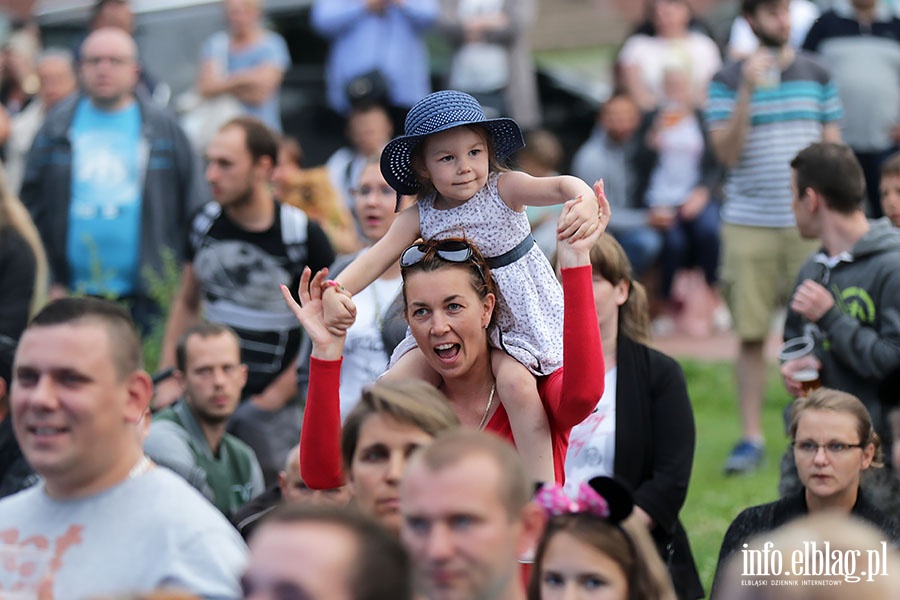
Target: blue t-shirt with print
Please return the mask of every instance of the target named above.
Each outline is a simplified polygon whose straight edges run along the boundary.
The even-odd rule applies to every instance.
[[[136,101],[119,111],[109,112],[99,110],[86,98],[79,103],[69,132],[72,146],[72,182],[67,250],[71,273],[70,288],[77,292],[99,295],[125,296],[133,293],[138,280],[141,213],[141,115]]]

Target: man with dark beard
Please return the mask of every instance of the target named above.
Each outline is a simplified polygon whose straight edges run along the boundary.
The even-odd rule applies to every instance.
[[[212,323],[201,323],[190,328],[180,337],[177,347],[177,370],[174,375],[184,386],[183,398],[171,406],[156,414],[145,443],[145,451],[156,463],[171,469],[188,481],[228,516],[264,490],[263,477],[258,461],[249,446],[226,432],[227,421],[239,404],[242,390],[247,380],[247,367],[240,361],[240,339],[230,327]]]
[[[229,325],[240,336],[243,360],[249,369],[242,402],[230,420],[229,431],[254,448],[268,486],[275,483],[289,451],[299,440],[301,417],[297,389],[296,361],[302,330],[281,297],[280,284],[296,291],[302,269],[308,265],[314,272],[331,264],[336,256],[323,230],[300,209],[277,202],[270,187],[278,150],[277,136],[257,118],[239,117],[223,125],[206,149],[206,177],[214,201],[207,203],[192,220],[181,285],[172,304],[163,345],[160,368],[175,366],[175,342],[185,329],[199,320],[201,312],[207,321]],[[157,387],[156,408],[170,404],[182,392],[176,379]]]
[[[815,242],[800,238],[791,207],[790,162],[799,150],[816,141],[840,141],[839,121],[843,114],[837,91],[828,71],[808,55],[795,52],[788,43],[790,32],[789,0],[742,0],[742,12],[761,44],[751,56],[726,66],[715,75],[710,85],[706,117],[712,146],[720,162],[729,169],[724,191],[726,200],[722,210],[720,282],[740,343],[736,374],[743,437],[734,448],[725,466],[726,474],[745,473],[760,466],[764,452],[761,411],[767,376],[763,348],[777,306],[786,299],[792,281],[806,257],[815,250]]]

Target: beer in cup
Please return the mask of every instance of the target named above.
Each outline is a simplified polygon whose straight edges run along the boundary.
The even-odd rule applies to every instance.
[[[798,368],[788,375],[800,384],[802,391],[801,395],[806,396],[809,392],[822,386],[818,364],[813,352],[815,347],[815,340],[810,336],[805,335],[785,341],[778,354],[778,358],[783,362],[794,361],[802,361],[803,364],[798,364]]]

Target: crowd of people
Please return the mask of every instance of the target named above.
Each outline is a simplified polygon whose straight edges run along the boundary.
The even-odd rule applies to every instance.
[[[806,353],[783,353],[780,371],[788,396],[778,499],[739,513],[723,536],[711,599],[801,597],[746,566],[776,544],[784,553],[818,543],[877,557],[885,573],[900,565],[900,158],[900,20],[877,0],[851,0],[824,11],[806,0],[743,0],[724,52],[686,0],[648,0],[646,19],[624,40],[611,75],[616,85],[571,163],[541,120],[528,32],[537,14],[534,0],[316,0],[309,23],[330,45],[326,69],[329,104],[345,121],[347,143],[322,166],[305,165],[303,148],[317,143],[282,131],[279,90],[292,60],[284,37],[266,27],[262,0],[222,0],[226,29],[208,38],[199,52],[193,100],[174,112],[164,73],[149,73],[139,59],[132,8],[127,0],[96,0],[87,30],[74,49],[43,48],[32,23],[7,36],[0,59],[0,589],[40,598],[299,598],[529,600],[593,597],[620,600],[693,600],[707,596],[681,515],[691,478],[697,435],[687,381],[678,361],[653,347],[654,337],[679,327],[694,335],[732,326],[740,345],[735,369],[742,436],[725,463],[725,476],[759,468],[766,451],[760,417],[767,367],[763,348],[779,306],[785,305],[784,338]],[[431,92],[427,35],[448,40],[451,60],[444,88]],[[897,578],[870,576],[858,596],[880,600],[900,596]],[[144,344],[156,335],[160,348],[156,376],[145,370]],[[174,268],[179,278],[171,299],[159,295],[161,277]],[[836,571],[819,578],[846,583],[855,572]]]

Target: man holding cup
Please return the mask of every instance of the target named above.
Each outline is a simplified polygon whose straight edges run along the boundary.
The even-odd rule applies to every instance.
[[[863,172],[851,149],[847,145],[832,143],[814,143],[798,153],[791,163],[792,207],[800,234],[805,238],[819,240],[822,246],[800,269],[788,308],[781,371],[787,391],[794,397],[804,395],[803,370],[818,369],[821,384],[858,396],[870,412],[876,431],[887,446],[891,442],[888,414],[900,392],[897,382],[900,369],[900,233],[885,220],[868,221],[864,212],[865,182]],[[783,473],[780,490],[783,495],[794,486],[790,473]],[[802,355],[804,336],[813,343],[812,354]],[[897,517],[900,506],[881,506],[883,510]],[[878,487],[898,485],[896,481],[881,481]],[[876,504],[882,494],[876,492],[872,497]]]

